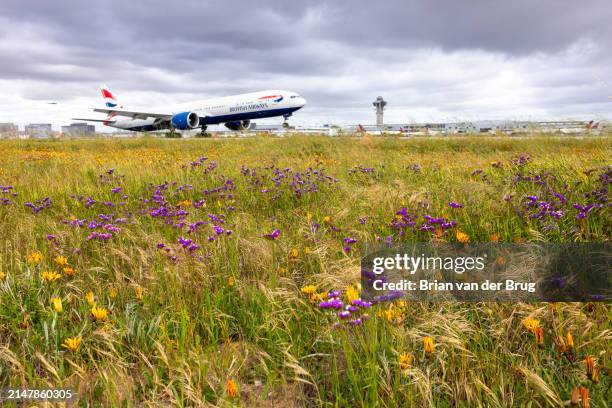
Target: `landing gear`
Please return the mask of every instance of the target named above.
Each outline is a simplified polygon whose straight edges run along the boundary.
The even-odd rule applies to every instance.
[[[283,115],[284,120],[283,125],[282,123],[283,128],[289,128],[288,118],[293,115],[290,113]]]
[[[175,128],[171,128],[170,127],[169,132],[168,131],[165,135],[166,138],[181,138],[181,135],[178,131],[177,133]]]
[[[207,126],[206,125],[202,125],[200,133],[195,136],[201,138],[207,137],[211,137],[211,134],[206,131],[207,130]]]

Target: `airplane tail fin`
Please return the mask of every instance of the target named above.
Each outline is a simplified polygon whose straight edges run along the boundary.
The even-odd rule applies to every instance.
[[[109,108],[116,108],[118,105],[118,101],[110,90],[106,85],[101,85],[101,95],[105,102],[105,105]]]

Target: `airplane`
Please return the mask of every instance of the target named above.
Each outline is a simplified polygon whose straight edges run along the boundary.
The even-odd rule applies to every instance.
[[[168,130],[172,133],[177,130],[191,130],[201,128],[201,135],[206,135],[206,130],[209,125],[223,124],[231,130],[238,131],[249,129],[253,119],[283,116],[285,125],[287,120],[293,113],[306,105],[306,99],[295,92],[283,90],[269,90],[209,99],[189,104],[191,108],[174,110],[170,113],[163,113],[125,110],[118,102],[114,95],[107,86],[101,85],[101,93],[107,108],[94,108],[93,111],[107,114],[106,119],[72,118],[76,120],[102,123],[107,126],[130,131],[149,131]]]
[[[590,122],[586,123],[586,129],[589,130],[594,130],[598,129],[599,125],[599,122],[594,122],[592,119]]]

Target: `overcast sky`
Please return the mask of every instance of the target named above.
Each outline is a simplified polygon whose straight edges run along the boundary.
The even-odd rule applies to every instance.
[[[56,128],[76,116],[97,117],[88,108],[102,105],[97,85],[107,83],[125,108],[135,109],[159,106],[264,89],[287,89],[301,93],[309,103],[290,120],[293,124],[352,123],[373,124],[375,118],[371,102],[380,94],[387,100],[386,123],[495,119],[612,118],[612,13],[611,1],[527,0],[498,1],[482,0],[360,1],[356,0],[302,1],[111,0],[88,2],[73,0],[0,0],[0,122],[53,122]],[[271,119],[265,123],[280,123],[283,119]]]

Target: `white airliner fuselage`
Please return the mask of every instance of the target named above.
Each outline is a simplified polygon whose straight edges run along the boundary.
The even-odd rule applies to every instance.
[[[105,100],[107,108],[97,108],[93,111],[109,114],[106,119],[79,119],[100,122],[108,126],[131,131],[153,131],[166,129],[171,130],[190,130],[200,128],[204,132],[208,125],[223,124],[233,130],[240,130],[248,128],[251,120],[256,119],[282,116],[286,119],[306,104],[306,100],[295,92],[280,90],[270,90],[210,99],[192,103],[186,106],[178,107],[167,113],[125,110],[121,107],[117,109],[118,101],[106,86],[102,86],[102,95]]]

